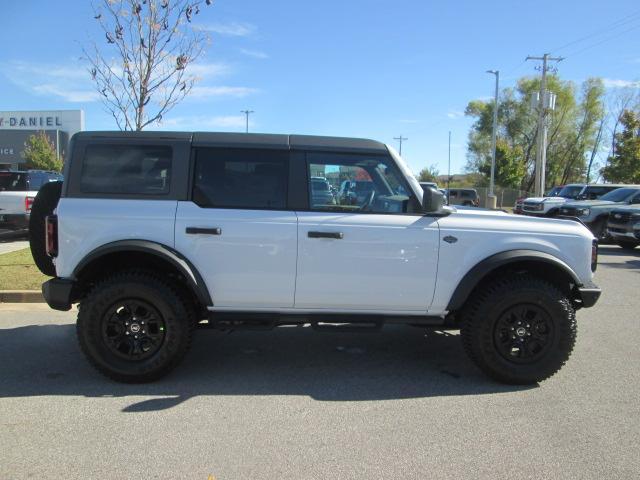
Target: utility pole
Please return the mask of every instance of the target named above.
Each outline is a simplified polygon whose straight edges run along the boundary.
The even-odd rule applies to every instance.
[[[249,115],[256,112],[252,111],[254,110],[241,110],[241,113],[244,113],[246,117],[246,132],[244,133],[249,133]]]
[[[399,154],[401,157],[402,153],[402,147],[403,141],[409,140],[408,139],[408,138],[401,135],[398,137],[394,137],[394,141],[395,140],[399,141]]]
[[[495,175],[496,155],[496,147],[497,125],[498,116],[499,84],[499,70],[487,70],[487,73],[495,74],[495,88],[494,107],[493,116],[492,139],[492,155],[490,177],[490,184],[488,198],[489,208],[496,208],[496,198],[494,194]]]
[[[538,117],[537,140],[535,176],[535,196],[544,196],[545,185],[547,132],[546,117],[547,109],[552,109],[553,107],[550,95],[547,95],[546,86],[546,78],[547,72],[551,69],[548,65],[548,61],[558,62],[562,61],[564,57],[550,57],[547,52],[541,57],[527,56],[526,60],[538,60],[543,62],[541,69],[542,76],[538,98]]]
[[[451,173],[451,131],[449,131],[448,134],[448,165],[447,186],[447,199],[449,196],[450,187]]]

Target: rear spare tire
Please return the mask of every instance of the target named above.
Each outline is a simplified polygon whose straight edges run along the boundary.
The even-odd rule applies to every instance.
[[[51,182],[42,186],[34,200],[30,214],[29,227],[29,238],[30,248],[35,264],[42,273],[48,276],[56,276],[55,266],[51,257],[46,254],[45,225],[45,218],[53,213],[57,205],[61,195],[62,187],[62,182]]]

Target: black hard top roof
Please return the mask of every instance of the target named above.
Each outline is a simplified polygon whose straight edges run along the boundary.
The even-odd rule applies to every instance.
[[[74,134],[74,138],[119,138],[157,139],[191,141],[194,146],[214,146],[252,148],[270,148],[303,149],[355,151],[374,153],[387,153],[387,148],[383,143],[373,140],[357,138],[302,135],[220,132],[184,132],[150,131],[137,132],[127,131],[86,131]]]

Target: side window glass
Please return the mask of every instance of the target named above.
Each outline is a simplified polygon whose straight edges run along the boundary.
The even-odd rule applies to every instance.
[[[82,169],[80,187],[81,191],[85,193],[160,195],[169,194],[171,172],[172,150],[170,146],[108,145],[97,145],[86,146]]]
[[[390,213],[407,213],[409,206],[409,188],[404,185],[404,179],[393,163],[385,157],[360,155],[349,155],[314,153],[308,153],[307,158],[308,166],[309,204],[311,210],[353,212]]]
[[[201,207],[214,208],[279,209],[286,209],[288,169],[288,151],[249,149],[199,148],[196,155],[195,178],[193,193],[193,201]]]

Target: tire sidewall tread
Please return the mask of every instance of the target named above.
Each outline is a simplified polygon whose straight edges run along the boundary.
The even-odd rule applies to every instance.
[[[93,366],[100,372],[113,380],[129,383],[141,383],[153,381],[165,375],[178,365],[190,347],[194,323],[191,312],[177,288],[154,273],[134,270],[115,274],[95,284],[86,297],[80,304],[77,323],[77,334],[81,349]],[[165,337],[159,351],[149,358],[134,362],[121,359],[109,351],[102,340],[102,317],[108,309],[121,298],[140,298],[152,304],[162,315],[166,328]]]
[[[530,384],[539,382],[548,378],[557,372],[567,361],[575,344],[577,326],[574,310],[569,299],[554,285],[540,278],[526,274],[515,274],[494,281],[474,294],[463,312],[461,334],[465,351],[481,370],[496,380],[511,384]],[[530,364],[517,364],[506,359],[496,350],[494,343],[494,325],[501,313],[518,303],[518,299],[522,299],[523,303],[534,303],[546,310],[553,322],[554,336],[548,352],[537,362]]]

